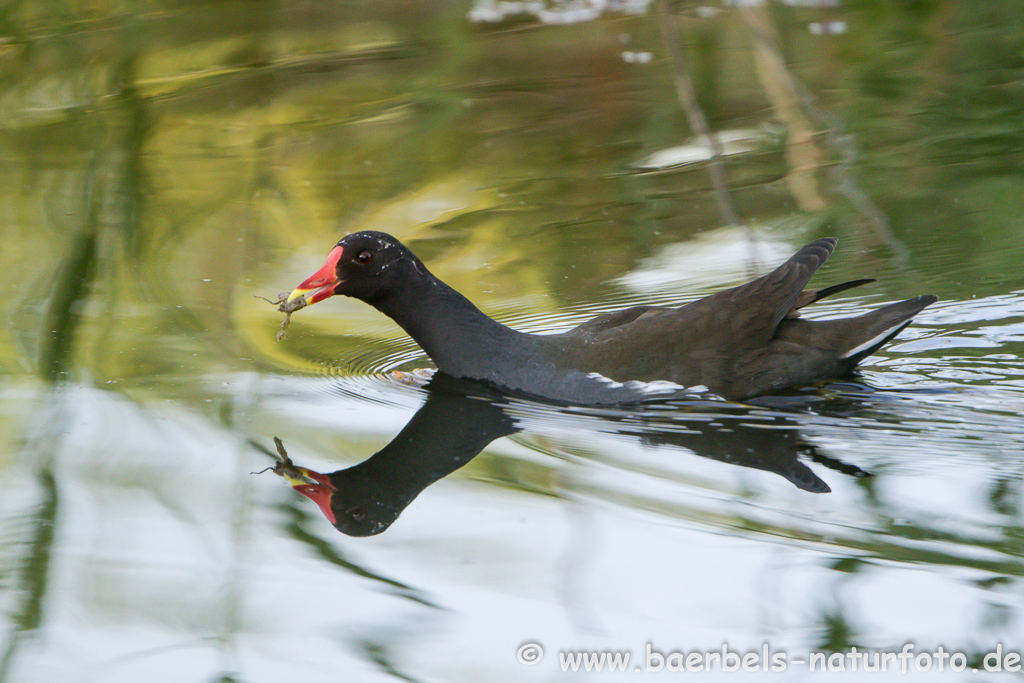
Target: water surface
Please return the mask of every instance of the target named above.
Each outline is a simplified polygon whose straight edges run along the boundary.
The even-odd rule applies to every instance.
[[[642,3],[520,5],[480,3],[13,3],[0,18],[0,127],[3,291],[11,303],[0,342],[0,680],[516,681],[560,678],[559,651],[627,650],[641,666],[648,643],[658,652],[772,649],[796,659],[815,650],[961,651],[975,668],[994,647],[1023,649],[1021,415],[1024,405],[1024,180],[1019,171],[1024,140],[1024,19],[1017,2],[682,4],[670,10]],[[855,376],[743,405],[702,397],[617,410],[551,406],[519,398],[455,399],[408,373],[430,363],[398,327],[358,301],[334,299],[296,314],[285,340],[274,341],[281,316],[265,301],[309,276],[343,233],[379,229],[403,239],[437,274],[505,324],[550,333],[633,303],[680,304],[767,271],[807,241],[834,234],[841,245],[814,283],[873,277],[879,281],[815,306],[810,316],[847,316],[921,293],[941,298]],[[415,419],[405,493],[382,533],[365,538],[340,535],[311,503],[264,469],[278,435],[297,464],[325,473],[353,467],[385,448]],[[721,175],[695,128],[695,111],[720,138]],[[547,653],[537,665],[519,664],[516,651],[535,642]],[[469,440],[458,464],[426,466]],[[675,89],[680,77],[693,81],[690,100]]]

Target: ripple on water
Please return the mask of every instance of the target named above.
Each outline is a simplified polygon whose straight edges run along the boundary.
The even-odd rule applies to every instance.
[[[394,407],[408,407],[410,397],[415,397],[417,401],[422,399],[422,387],[428,380],[433,371],[430,361],[418,346],[406,338],[381,339],[330,354],[341,358],[328,364],[308,365],[315,368],[301,382],[301,391],[334,398]]]

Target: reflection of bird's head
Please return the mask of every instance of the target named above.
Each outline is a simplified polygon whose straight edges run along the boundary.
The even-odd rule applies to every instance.
[[[438,372],[426,387],[426,401],[397,436],[373,456],[348,468],[325,475],[291,466],[301,473],[303,481],[290,481],[297,491],[317,503],[324,515],[340,532],[353,536],[370,536],[385,532],[426,487],[465,465],[495,439],[516,431],[513,419],[506,414],[499,394],[476,382],[452,378]]]
[[[360,537],[372,536],[383,532],[397,519],[402,510],[384,505],[379,500],[339,500],[336,497],[335,518],[334,526],[345,535]]]
[[[335,524],[335,516],[331,508],[331,499],[334,489],[329,476],[304,468],[296,468],[300,473],[315,483],[304,480],[293,479],[291,476],[285,475],[288,481],[295,490],[316,503],[330,523]]]
[[[302,468],[302,473],[318,483],[312,484],[304,482],[292,484],[295,490],[315,502],[329,521],[340,531],[348,535],[362,537],[376,535],[386,530],[397,519],[401,512],[415,496],[402,497],[372,478],[359,465],[326,475]]]

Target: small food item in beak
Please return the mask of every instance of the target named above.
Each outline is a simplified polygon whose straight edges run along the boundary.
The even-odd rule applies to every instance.
[[[273,466],[252,474],[261,474],[269,470],[285,479],[295,490],[316,503],[331,524],[336,524],[336,519],[331,506],[331,498],[336,487],[331,483],[330,476],[301,467],[295,466],[288,455],[281,440],[275,436],[274,441],[280,458]]]
[[[280,458],[274,466],[266,468],[252,474],[261,474],[267,471],[271,471],[276,474],[283,477],[291,483],[301,483],[305,475],[303,469],[295,466],[288,455],[280,438],[274,436],[275,445]]]
[[[290,301],[288,300],[289,292],[279,293],[279,298],[276,300],[271,300],[265,297],[258,296],[256,297],[264,300],[274,305],[278,305],[278,310],[286,314],[276,337],[277,342],[282,341],[285,337],[292,313],[307,306],[305,296],[301,295]]]

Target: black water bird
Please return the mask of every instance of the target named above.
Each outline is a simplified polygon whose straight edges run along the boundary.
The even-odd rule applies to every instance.
[[[838,240],[824,237],[808,244],[767,275],[676,308],[644,305],[602,315],[564,333],[540,335],[517,331],[488,317],[465,297],[431,274],[422,261],[397,239],[383,232],[365,231],[344,236],[331,251],[324,265],[281,302],[281,311],[290,312],[335,295],[348,295],[370,304],[399,324],[421,346],[440,371],[454,377],[487,381],[500,388],[558,402],[583,404],[635,402],[681,392],[706,390],[730,400],[742,400],[847,374],[860,362],[898,334],[920,310],[938,300],[931,294],[891,304],[858,316],[824,321],[800,319],[798,310],[825,297],[873,281],[865,278],[818,289],[805,289],[810,279],[833,252]]]

